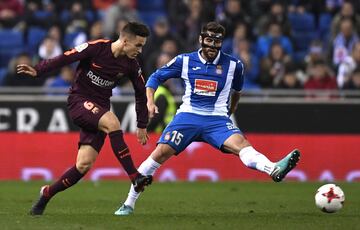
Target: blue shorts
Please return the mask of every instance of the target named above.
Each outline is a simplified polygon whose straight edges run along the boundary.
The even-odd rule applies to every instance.
[[[169,144],[173,148],[176,150],[177,154],[181,152],[190,144],[195,141],[205,142],[209,144],[218,149],[220,149],[227,138],[236,133],[243,134],[237,127],[233,125],[232,121],[226,116],[207,116],[190,113],[183,112],[176,115],[170,124],[166,127],[157,143]]]

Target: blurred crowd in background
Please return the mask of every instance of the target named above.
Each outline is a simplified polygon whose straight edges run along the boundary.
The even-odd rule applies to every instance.
[[[226,29],[226,36],[222,46],[223,51],[240,59],[246,64],[244,90],[260,90],[266,88],[295,89],[360,89],[360,1],[331,0],[162,0],[7,0],[0,0],[0,86],[32,86],[69,87],[74,78],[75,65],[64,67],[43,78],[31,79],[16,75],[15,66],[20,63],[35,64],[40,60],[52,58],[71,48],[87,41],[102,38],[117,39],[122,26],[129,21],[140,21],[146,23],[151,29],[152,33],[139,59],[146,77],[180,53],[193,51],[199,49],[199,32],[204,23],[215,20],[221,23]],[[183,87],[179,84],[173,84],[173,92],[181,92]],[[120,88],[130,87],[125,78]]]

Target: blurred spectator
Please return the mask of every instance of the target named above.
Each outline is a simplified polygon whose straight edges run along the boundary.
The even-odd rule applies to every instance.
[[[99,21],[96,21],[91,25],[89,33],[89,39],[86,40],[96,40],[102,38],[103,38],[103,30],[102,23],[99,19]]]
[[[0,0],[0,28],[2,27],[7,28],[11,28],[15,26],[20,20],[20,15],[22,15],[23,11],[23,5],[17,0]]]
[[[92,3],[95,9],[100,10],[105,10],[109,8],[110,6],[116,2],[116,0],[92,0]]]
[[[170,27],[168,22],[166,18],[164,17],[160,17],[156,19],[154,26],[153,26],[151,35],[148,40],[144,47],[143,52],[143,57],[147,57],[156,51],[157,52],[158,52],[161,46],[164,41],[165,40],[173,37],[170,32]]]
[[[359,40],[359,38],[355,31],[354,32],[353,24],[352,20],[346,18],[341,21],[340,26],[340,31],[335,38],[332,45],[332,61],[333,65],[337,67],[340,63],[344,61],[347,56],[349,56],[353,47]]]
[[[324,49],[323,44],[320,40],[315,40],[311,42],[309,49],[309,53],[305,56],[304,60],[305,62],[306,72],[309,76],[310,75],[310,71],[313,66],[315,62],[320,61],[325,61],[326,57],[325,58],[325,53]]]
[[[41,60],[46,59],[50,59],[55,57],[63,53],[63,51],[60,45],[57,41],[57,40],[53,38],[48,36],[42,42],[39,47],[38,56],[39,56]]]
[[[148,56],[146,56],[146,60],[144,70],[146,76],[148,76],[153,72],[156,70],[156,66],[157,58],[161,53],[164,53],[172,57],[175,57],[178,53],[178,47],[176,41],[173,39],[169,38],[169,39],[164,40],[159,49]]]
[[[53,25],[49,28],[47,36],[53,38],[57,43],[62,44],[63,36],[63,34],[60,26],[58,25]]]
[[[225,27],[226,31],[226,37],[230,37],[233,36],[236,24],[240,23],[240,22],[244,23],[247,27],[250,27],[251,22],[251,18],[247,15],[242,7],[242,4],[240,0],[227,0],[225,4],[225,16],[223,19],[219,20],[220,24],[221,24]],[[248,29],[249,33],[252,30]]]
[[[185,49],[188,51],[195,49],[197,49],[199,44],[198,39],[198,31],[200,31],[202,23],[204,22],[202,18],[201,19],[203,8],[203,1],[201,0],[189,0],[188,3],[188,13],[187,17],[184,22],[177,27],[177,31],[182,40],[184,41],[186,45]]]
[[[259,61],[256,56],[257,55],[252,54],[250,48],[250,44],[248,40],[242,40],[237,42],[237,46],[232,54],[235,57],[243,61],[245,67],[244,78],[244,84],[243,88],[246,89],[260,89],[260,87],[258,83],[259,71],[260,68]]]
[[[353,89],[360,90],[360,68],[357,68],[351,75],[348,82],[345,83],[343,88],[346,89]]]
[[[69,66],[65,66],[61,68],[60,74],[56,77],[47,81],[45,85],[52,88],[66,88],[70,87],[74,79],[75,74],[73,69]],[[67,92],[64,92],[64,94],[67,94]]]
[[[26,23],[26,27],[28,28],[32,26],[36,26],[44,28],[48,28],[55,24],[57,24],[61,21],[55,11],[55,6],[53,2],[51,1],[46,1],[28,0],[30,1],[26,1],[26,4],[24,16],[24,22]]]
[[[31,65],[32,63],[31,56],[27,53],[21,53],[13,59],[9,64],[8,69],[8,73],[5,78],[4,81],[4,86],[27,86],[42,86],[45,80],[45,78],[32,78],[26,75],[22,75],[16,74],[16,66],[20,64],[26,64]]]
[[[180,36],[184,38],[188,37],[189,29],[195,31],[197,26],[201,26],[202,24],[215,19],[215,11],[217,4],[218,0],[167,0],[163,2],[167,5],[166,6],[169,23],[171,26],[171,30],[175,30],[178,34]],[[192,23],[197,23],[193,26]],[[198,30],[194,33],[197,34]]]
[[[129,22],[128,19],[121,17],[115,22],[115,29],[112,34],[111,37],[108,37],[112,40],[117,40],[120,35],[120,32],[125,25]],[[104,28],[104,24],[103,23],[102,28]],[[104,29],[103,32],[104,34]]]
[[[111,38],[115,30],[117,25],[116,24],[120,18],[124,19],[128,21],[139,21],[138,13],[137,12],[133,7],[133,0],[118,0],[115,4],[106,10],[104,17],[103,25],[104,29],[104,35],[109,38]]]
[[[279,2],[274,2],[271,6],[270,11],[269,13],[262,16],[260,18],[258,21],[257,26],[253,29],[257,30],[257,35],[264,35],[266,34],[269,23],[272,22],[279,23],[277,24],[281,25],[283,31],[285,35],[289,36],[290,35],[291,27],[289,21],[288,21],[286,12],[284,9],[284,5],[283,5]]]
[[[64,22],[63,22],[66,26],[66,33],[71,33],[79,31],[86,31],[89,25],[88,19],[87,19],[86,15],[86,11],[81,3],[76,1],[76,2],[73,3],[70,10],[69,15],[66,21]]]
[[[349,19],[353,22],[354,30],[359,33],[360,31],[360,17],[355,11],[353,5],[350,1],[345,1],[343,4],[339,13],[335,15],[332,21],[331,26],[331,34],[333,39],[340,31],[341,21],[344,19]]]
[[[187,4],[185,0],[166,0],[168,1],[164,1],[166,5],[166,9],[169,21],[169,24],[173,27],[170,29],[178,30],[182,30],[180,29],[184,26],[184,22],[188,16],[189,12],[189,9]]]
[[[325,62],[323,61],[318,61],[314,63],[314,65],[311,70],[311,74],[307,82],[305,83],[304,88],[307,89],[337,89],[337,85],[336,80],[334,76],[332,76],[332,73],[328,71],[329,69]]]
[[[270,49],[273,43],[277,43],[281,45],[286,54],[292,57],[293,55],[293,47],[291,42],[289,38],[288,37],[283,35],[281,27],[282,26],[277,23],[271,22],[269,25],[268,31],[267,35],[260,36],[258,39],[257,44],[257,54],[259,58],[264,58],[262,57],[268,56]]]
[[[352,74],[353,74],[354,70],[360,67],[360,42],[358,42],[353,46],[352,55],[345,58],[343,62],[340,64],[337,77],[337,83],[339,88],[343,88],[344,85],[349,81]]]
[[[277,86],[277,88],[282,89],[302,89],[303,87],[301,81],[299,80],[295,71],[289,71],[284,74],[283,78],[282,78]]]
[[[246,25],[243,23],[241,22],[237,24],[235,28],[234,35],[231,37],[227,38],[223,41],[222,50],[223,51],[226,53],[230,54],[235,52],[236,48],[237,46],[238,48],[238,42],[245,40],[249,40],[250,38],[249,34],[248,33]],[[252,47],[250,47],[251,49],[252,51]]]
[[[176,112],[177,106],[173,94],[175,90],[176,84],[174,80],[178,80],[173,78],[166,80],[163,84],[159,86],[155,93],[154,97],[156,106],[158,107],[159,113],[152,119],[150,121],[147,128],[149,132],[161,133],[163,130],[172,119]],[[173,57],[166,53],[161,53],[157,59],[156,66],[156,70],[167,64]]]
[[[279,43],[273,43],[270,48],[270,52],[267,58],[263,59],[261,65],[261,72],[259,80],[262,87],[273,87],[278,85],[281,80],[282,79],[283,79],[285,73],[285,69],[287,65],[291,64],[291,57],[285,53],[283,48],[282,47]]]

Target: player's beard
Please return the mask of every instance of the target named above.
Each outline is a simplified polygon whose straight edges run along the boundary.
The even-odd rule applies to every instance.
[[[218,50],[214,48],[203,48],[203,53],[207,60],[207,61],[211,62],[217,57],[219,50]]]

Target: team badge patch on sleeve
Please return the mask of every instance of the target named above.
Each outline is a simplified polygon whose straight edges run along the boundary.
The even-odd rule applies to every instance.
[[[218,82],[216,81],[207,80],[199,79],[195,79],[195,86],[194,93],[199,95],[208,96],[215,96],[216,94]]]
[[[88,43],[84,43],[82,44],[81,44],[75,47],[75,49],[77,52],[81,52],[82,51],[88,47]]]

